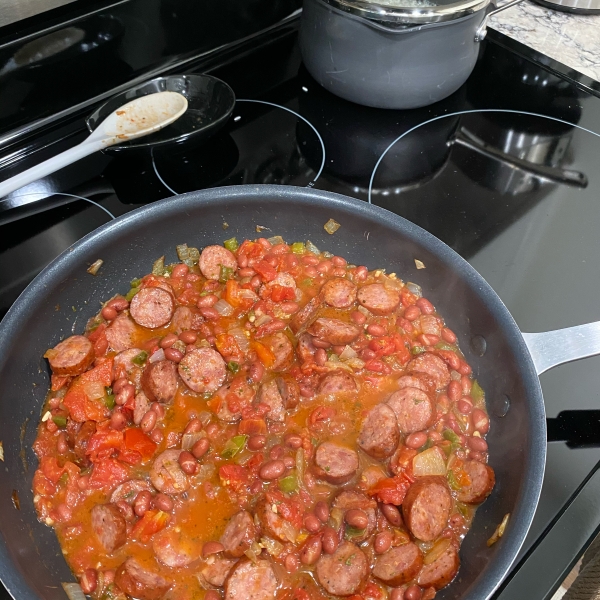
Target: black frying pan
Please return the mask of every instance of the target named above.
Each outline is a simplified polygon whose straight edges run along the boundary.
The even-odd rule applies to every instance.
[[[524,338],[505,306],[485,280],[449,247],[419,227],[387,211],[343,196],[304,188],[251,185],[213,189],[190,193],[133,211],[89,234],[61,255],[36,278],[14,304],[0,325],[0,438],[4,447],[4,463],[0,463],[0,578],[15,599],[22,600],[65,598],[60,582],[74,580],[61,554],[54,532],[37,521],[32,502],[31,481],[37,462],[31,448],[50,378],[43,353],[62,338],[83,330],[86,320],[98,311],[100,300],[128,291],[130,280],[150,271],[153,260],[166,253],[167,262],[176,261],[175,245],[186,242],[199,248],[235,236],[240,239],[257,237],[256,224],[270,228],[266,233],[282,235],[288,242],[310,239],[322,250],[328,250],[370,268],[383,267],[421,285],[458,336],[463,351],[486,392],[492,424],[489,436],[490,460],[498,480],[492,496],[481,506],[461,551],[462,566],[456,581],[438,595],[439,599],[485,600],[497,588],[519,551],[532,520],[542,485],[546,450],[545,412],[538,373],[552,365],[595,353],[595,348],[563,354],[564,342],[545,367],[537,355],[535,365]],[[507,512],[512,515],[503,538],[489,549],[485,544]],[[342,225],[334,235],[327,234],[322,227],[331,217]],[[88,274],[85,269],[100,257],[105,262],[96,277]],[[545,344],[553,334],[532,334],[529,343]],[[421,260],[427,268],[417,271],[414,260]],[[16,495],[20,500],[20,511],[14,507]]]

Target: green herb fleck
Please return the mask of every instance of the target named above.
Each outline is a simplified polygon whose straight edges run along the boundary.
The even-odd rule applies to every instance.
[[[145,351],[141,351],[140,353],[135,356],[132,360],[133,363],[138,366],[142,366],[146,361],[148,357],[148,353]]]
[[[221,458],[230,459],[237,455],[245,446],[247,441],[248,437],[247,435],[239,435],[231,438],[226,444],[221,454]]]
[[[355,557],[355,554],[351,554],[346,560],[345,563],[347,566],[351,566],[352,564],[352,559],[356,558]]]
[[[67,417],[64,415],[54,415],[52,418],[53,422],[59,427],[62,428],[66,427],[67,423]]]
[[[234,361],[229,361],[227,365],[228,370],[234,374],[235,374],[239,371],[240,367],[239,363],[238,363]]]

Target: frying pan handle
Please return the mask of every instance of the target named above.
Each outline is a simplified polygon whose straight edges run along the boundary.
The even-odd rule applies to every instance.
[[[600,354],[600,322],[591,323],[553,331],[537,333],[522,333],[524,339],[533,359],[538,375],[558,365]]]

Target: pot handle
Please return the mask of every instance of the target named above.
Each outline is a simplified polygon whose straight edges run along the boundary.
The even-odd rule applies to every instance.
[[[513,6],[522,2],[524,0],[511,0],[505,4],[493,10],[486,14],[483,20],[480,25],[476,31],[475,36],[475,42],[477,43],[482,42],[485,38],[487,34],[487,24],[490,17]]]
[[[537,333],[522,333],[523,337],[533,359],[536,370],[539,375],[556,366],[566,363],[600,354],[600,321],[553,331]]]

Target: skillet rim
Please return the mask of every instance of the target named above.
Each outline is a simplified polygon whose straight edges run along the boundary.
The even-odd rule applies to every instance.
[[[522,486],[521,502],[511,516],[509,524],[495,555],[486,569],[486,575],[463,596],[462,600],[486,600],[498,589],[519,553],[532,522],[541,492],[546,460],[546,420],[542,389],[533,361],[519,327],[503,302],[486,280],[462,257],[443,242],[419,226],[385,209],[354,198],[331,192],[293,186],[255,184],[212,188],[191,192],[165,199],[129,212],[103,225],[86,235],[64,251],[40,272],[15,301],[0,324],[0,373],[4,369],[10,354],[10,340],[19,333],[19,323],[30,311],[30,300],[43,295],[46,286],[79,261],[79,257],[96,243],[103,244],[102,237],[110,233],[124,235],[141,221],[154,219],[191,208],[197,208],[198,203],[223,205],[226,201],[277,200],[322,206],[328,204],[355,217],[370,219],[389,229],[396,229],[437,256],[448,268],[461,273],[471,291],[479,296],[500,323],[513,351],[527,395],[527,402],[531,423],[528,442],[528,460],[524,470],[526,479]],[[0,579],[15,600],[40,600],[18,569],[11,569],[13,564],[4,536],[0,530]]]

